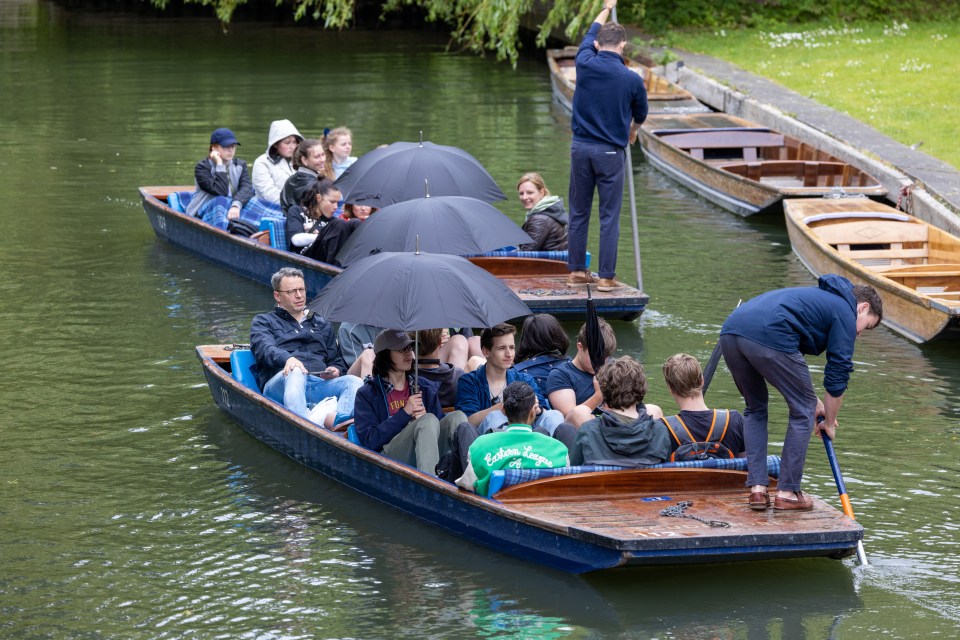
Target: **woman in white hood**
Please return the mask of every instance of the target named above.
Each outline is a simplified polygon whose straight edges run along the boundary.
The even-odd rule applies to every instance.
[[[303,137],[289,119],[272,121],[269,131],[267,151],[256,159],[252,172],[252,179],[256,197],[265,202],[279,205],[281,192],[286,181],[295,171],[291,163],[292,156],[297,146]]]

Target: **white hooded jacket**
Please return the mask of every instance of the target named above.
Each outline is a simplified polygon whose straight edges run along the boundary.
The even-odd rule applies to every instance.
[[[283,119],[272,122],[269,130],[267,152],[258,157],[254,163],[252,173],[252,180],[256,196],[262,200],[279,204],[280,200],[280,194],[286,181],[295,171],[290,161],[275,152],[271,155],[270,150],[273,145],[287,137],[293,135],[303,140],[302,136],[290,120]]]

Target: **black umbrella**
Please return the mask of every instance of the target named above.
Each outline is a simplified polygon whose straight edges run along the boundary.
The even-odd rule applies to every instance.
[[[592,297],[589,284],[587,290],[586,329],[585,331],[587,344],[586,345],[593,370],[595,374],[604,363],[605,343],[599,324],[599,318]]]
[[[420,198],[389,205],[364,221],[352,235],[336,257],[341,265],[347,266],[369,255],[386,251],[421,251],[459,255],[479,254],[506,246],[532,242],[531,238],[509,218],[491,205],[474,198],[459,196],[437,196]]]
[[[422,197],[428,194],[435,196],[470,196],[486,202],[507,199],[485,168],[471,155],[461,148],[422,142],[395,142],[387,147],[375,150],[362,156],[335,181],[341,191],[345,202],[382,208],[395,203]]]
[[[459,256],[427,253],[404,253],[384,252],[358,261],[331,280],[308,307],[328,320],[357,322],[377,326],[409,331],[447,326],[460,327],[490,327],[503,321],[528,315],[530,311],[514,292],[494,276]]]

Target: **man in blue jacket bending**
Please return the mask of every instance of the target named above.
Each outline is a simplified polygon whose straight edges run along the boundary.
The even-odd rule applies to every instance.
[[[799,490],[811,431],[819,435],[822,430],[833,439],[837,425],[837,417],[853,366],[854,341],[863,331],[875,328],[882,318],[882,301],[873,287],[853,284],[839,275],[827,274],[819,279],[818,287],[790,288],[770,291],[748,301],[733,312],[722,326],[720,341],[721,353],[747,406],[743,414],[745,444],[748,467],[749,504],[752,510],[763,511],[769,507],[767,464],[768,383],[781,393],[788,405],[789,419],[782,453],[781,470],[774,510],[810,510],[814,501]],[[819,355],[826,351],[823,386],[826,392],[821,402],[815,394],[809,370],[803,355]],[[815,426],[818,417],[824,420]]]
[[[618,287],[615,278],[627,145],[635,140],[638,127],[646,119],[648,108],[646,91],[641,77],[626,67],[622,55],[626,42],[626,31],[617,23],[605,24],[617,0],[605,0],[605,5],[584,37],[576,57],[576,89],[573,97],[571,160],[569,195],[570,215],[568,238],[569,255],[568,264],[570,286],[590,284],[595,281],[586,267],[586,249],[594,189],[598,191],[600,227],[599,262],[597,290],[610,291]]]

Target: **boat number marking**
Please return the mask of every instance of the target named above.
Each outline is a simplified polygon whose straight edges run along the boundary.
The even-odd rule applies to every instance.
[[[230,402],[227,390],[225,387],[221,387],[220,391],[221,393],[221,403],[225,408],[230,409]]]
[[[166,231],[166,222],[165,218],[161,215],[157,215],[157,220],[158,226],[161,230]]]

